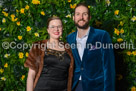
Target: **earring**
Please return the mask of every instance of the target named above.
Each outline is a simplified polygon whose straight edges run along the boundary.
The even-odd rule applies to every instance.
[[[59,40],[62,40],[62,36],[61,37],[60,35]]]

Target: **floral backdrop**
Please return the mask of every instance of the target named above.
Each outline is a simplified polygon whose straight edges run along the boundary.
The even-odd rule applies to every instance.
[[[123,48],[120,47],[114,50],[115,54],[116,72],[116,91],[136,91],[136,4],[135,0],[78,0],[4,0],[0,2],[0,91],[25,91],[26,87],[26,82],[28,69],[24,67],[24,63],[27,57],[32,43],[39,40],[43,40],[48,38],[46,27],[46,22],[49,17],[54,16],[58,16],[62,19],[64,28],[63,33],[62,40],[66,41],[66,36],[72,32],[76,30],[74,23],[72,19],[73,11],[76,5],[81,2],[86,2],[91,12],[92,18],[90,22],[90,25],[96,28],[103,29],[109,32],[111,36],[113,44],[122,44]],[[124,42],[127,46],[123,46]]]

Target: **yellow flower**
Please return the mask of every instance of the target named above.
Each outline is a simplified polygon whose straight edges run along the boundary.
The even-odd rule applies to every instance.
[[[2,11],[3,14],[7,12]]]
[[[14,22],[18,20],[18,18],[14,18],[16,19],[12,18],[13,23]]]
[[[41,15],[43,15],[44,17],[45,13],[44,11],[43,11],[41,11]]]
[[[14,18],[16,19],[12,18],[13,23],[14,22],[18,20],[18,18]]]
[[[39,37],[39,33],[35,33],[33,34],[37,37]]]
[[[20,14],[21,12],[23,15],[24,11],[24,8],[21,8],[20,10]]]
[[[114,33],[118,35],[119,35],[119,30],[116,28],[114,28]]]
[[[71,18],[71,14],[69,14],[65,17],[70,18]]]
[[[13,17],[12,19],[13,23],[15,20]]]
[[[75,30],[72,30],[72,32],[75,32]]]
[[[18,12],[20,11],[16,9],[16,12]]]
[[[40,1],[37,1],[38,4],[40,4]]]
[[[28,26],[26,27],[27,31],[30,31],[32,29],[30,28],[32,27]]]
[[[74,9],[76,6],[76,4],[72,5],[73,4],[70,4],[70,8]]]
[[[122,33],[123,35],[124,31],[123,27],[120,31],[121,35]]]
[[[22,36],[18,36],[18,39],[21,40],[22,38]]]
[[[3,28],[0,28],[0,32],[2,29]]]
[[[16,19],[14,14],[12,14],[10,15],[13,22],[16,21],[17,21],[18,18],[17,17]]]
[[[74,32],[76,31],[74,30],[72,30],[69,34],[73,33]]]
[[[4,57],[7,58],[11,55],[9,54],[5,54]]]
[[[130,56],[131,55],[131,51],[128,51],[127,54],[128,55]]]
[[[15,15],[13,14],[9,15],[12,17],[10,18],[15,18]]]
[[[7,17],[8,15],[8,13],[3,14]]]
[[[20,26],[20,22],[19,21],[15,23],[18,24],[16,25]]]
[[[121,21],[120,20],[120,25],[123,26],[125,24]]]
[[[2,11],[3,14],[7,12]]]
[[[7,79],[5,77],[1,77],[1,80],[5,81]]]
[[[27,58],[29,54],[28,53],[27,51],[25,55],[26,55],[26,56]]]
[[[136,21],[136,16],[133,16],[131,19],[133,22]]]
[[[90,6],[89,4],[88,8],[92,7]]]
[[[71,2],[71,0],[68,0],[68,2]]]
[[[0,71],[1,75],[4,71],[4,69],[1,68]]]
[[[136,55],[136,51],[133,51],[132,53],[135,57]]]
[[[5,63],[4,67],[7,68],[8,67],[8,63]]]
[[[38,0],[32,0],[32,3],[35,4],[40,4],[40,1]]]
[[[3,16],[7,16],[8,13],[7,13],[3,11],[1,12],[5,15]]]
[[[27,11],[29,9],[29,5],[26,5],[25,8]]]
[[[122,38],[118,38],[117,40],[118,42],[122,42],[124,40]]]
[[[136,87],[134,85],[132,88],[131,86],[131,91],[136,91]]]
[[[119,10],[115,10],[114,13],[114,15],[118,15],[119,14]]]
[[[7,9],[5,8],[2,10],[5,11]]]
[[[4,19],[3,17],[2,22],[5,23],[6,21],[5,17]]]
[[[15,20],[13,17],[12,19],[13,23]]]
[[[3,11],[2,12],[4,15],[5,16],[7,17],[8,15],[9,14]]]
[[[16,17],[14,21],[17,21],[19,19],[17,18]]]
[[[120,73],[118,76],[118,80],[121,80],[123,77]]]
[[[21,52],[20,51],[18,55],[20,56],[18,57],[22,59],[24,56],[25,55]]]
[[[106,4],[109,6],[111,2],[108,0],[106,0]]]
[[[95,23],[95,24],[98,28],[102,23],[102,22],[96,20]]]
[[[22,75],[21,80],[24,80],[25,76],[26,75]]]

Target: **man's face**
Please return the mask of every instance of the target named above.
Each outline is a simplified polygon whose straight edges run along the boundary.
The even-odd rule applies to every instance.
[[[88,13],[88,9],[87,8],[83,6],[78,6],[80,7],[77,7],[75,11],[75,16],[74,14],[73,19],[74,21],[76,26],[81,29],[87,29],[89,25],[89,23],[90,17]]]

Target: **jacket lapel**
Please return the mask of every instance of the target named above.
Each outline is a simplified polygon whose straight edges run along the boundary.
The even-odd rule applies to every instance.
[[[72,42],[70,43],[75,45],[75,48],[72,49],[73,53],[73,54],[78,61],[77,62],[81,63],[81,61],[77,48],[76,35],[77,37],[77,31],[76,31],[72,39],[71,40]]]
[[[89,44],[92,44],[93,43],[93,39],[94,29],[93,27],[90,27],[90,29],[88,37],[86,44],[86,46]],[[87,47],[84,49],[84,51],[82,61],[86,60],[88,52],[89,49]]]

